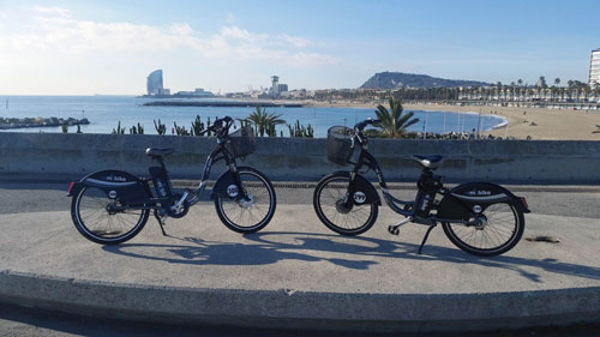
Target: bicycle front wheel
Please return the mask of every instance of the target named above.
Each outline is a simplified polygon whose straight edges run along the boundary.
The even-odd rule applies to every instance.
[[[251,233],[259,231],[267,225],[273,217],[276,206],[276,195],[273,186],[267,177],[257,170],[247,167],[239,167],[238,172],[242,186],[246,192],[247,198],[240,197],[235,199],[224,198],[216,195],[214,201],[217,214],[225,226],[234,231],[241,233]]]
[[[451,242],[461,249],[471,254],[481,256],[493,256],[502,254],[513,248],[519,241],[523,234],[525,225],[523,213],[514,206],[506,203],[497,203],[489,206],[482,212],[481,217],[480,224],[476,225],[468,226],[461,224],[442,223],[444,231]]]
[[[105,192],[99,188],[87,186],[81,189],[78,194],[73,197],[71,208],[71,215],[75,226],[82,235],[91,241],[102,244],[111,245],[121,243],[130,239],[139,233],[147,221],[149,214],[149,210],[145,209],[134,209],[116,210],[110,207],[119,201],[108,198]]]
[[[325,177],[319,182],[315,189],[313,197],[313,205],[316,213],[320,220],[330,229],[342,235],[357,235],[365,232],[372,227],[376,220],[378,215],[378,206],[376,203],[360,205],[353,205],[349,210],[343,205],[346,198],[349,184],[349,174],[336,173]]]

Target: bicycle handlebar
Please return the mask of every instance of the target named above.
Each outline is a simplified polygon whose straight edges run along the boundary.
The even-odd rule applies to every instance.
[[[355,124],[354,128],[357,132],[358,131],[362,132],[364,128],[368,125],[378,124],[381,123],[381,120],[374,120],[370,118],[369,118],[365,120],[356,124]]]
[[[219,118],[214,121],[212,125],[205,130],[200,133],[202,135],[208,132],[213,132],[217,133],[217,137],[223,137],[228,130],[229,128],[233,123],[232,124],[233,119],[229,116],[224,116],[223,118]],[[223,125],[223,122],[225,122],[225,125]]]

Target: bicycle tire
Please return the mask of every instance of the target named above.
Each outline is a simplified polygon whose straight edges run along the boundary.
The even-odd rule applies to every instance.
[[[271,182],[264,174],[257,170],[249,167],[239,167],[238,171],[243,187],[250,196],[250,201],[243,200],[242,198],[231,199],[216,195],[214,201],[217,214],[224,225],[233,231],[246,234],[256,232],[264,228],[272,220],[276,207],[276,196],[274,188]],[[257,221],[252,219],[260,219]]]
[[[328,228],[337,233],[348,236],[352,236],[362,234],[371,228],[376,221],[378,214],[378,205],[375,203],[357,206],[356,204],[347,213],[340,212],[337,206],[341,199],[345,197],[349,183],[349,172],[340,172],[323,177],[319,182],[315,188],[313,196],[313,206],[318,217]],[[336,224],[336,222],[343,222],[347,225]],[[356,224],[356,226],[350,227],[351,223]]]
[[[85,186],[72,199],[71,210],[71,214],[74,225],[83,236],[91,241],[101,244],[109,245],[113,245],[121,243],[131,239],[137,235],[144,227],[149,217],[149,209],[134,209],[121,211],[112,214],[107,210],[107,206],[114,200],[108,198],[105,192],[98,188]]]
[[[495,203],[487,207],[482,213],[486,218],[486,225],[482,228],[474,226],[466,226],[462,224],[453,224],[443,221],[442,226],[445,233],[451,242],[459,248],[471,254],[479,256],[494,256],[503,254],[513,248],[520,240],[523,234],[525,226],[524,213],[513,205],[505,203]]]

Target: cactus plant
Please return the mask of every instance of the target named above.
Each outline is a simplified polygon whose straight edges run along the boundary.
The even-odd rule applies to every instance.
[[[174,122],[174,127],[177,135],[180,136],[189,136],[192,134],[186,130],[185,126],[178,126],[176,122]]]
[[[166,125],[161,123],[160,119],[159,119],[157,124],[156,120],[152,120],[154,121],[155,128],[158,134],[160,135],[164,135],[166,132]]]
[[[121,122],[119,121],[116,129],[113,129],[111,133],[114,134],[125,134],[125,127],[121,128]]]
[[[137,127],[135,126],[131,127],[130,130],[130,134],[144,134],[144,130],[143,126],[138,123]]]
[[[194,136],[201,136],[201,134],[205,129],[204,123],[202,123],[199,115],[197,115],[195,121],[192,122],[192,126],[191,130]]]
[[[300,124],[299,120],[297,120],[295,125],[292,125],[288,124],[288,128],[290,133],[290,137],[295,138],[314,138],[314,130],[313,128],[309,123],[307,128],[306,126]]]

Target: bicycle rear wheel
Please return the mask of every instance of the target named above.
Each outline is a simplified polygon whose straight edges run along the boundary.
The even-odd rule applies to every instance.
[[[86,186],[81,189],[78,194],[73,197],[71,208],[71,215],[75,226],[82,235],[91,241],[102,244],[111,245],[124,242],[132,238],[139,233],[144,226],[148,219],[149,214],[149,210],[145,209],[132,209],[116,210],[111,208],[111,205],[119,206],[118,201],[108,198],[105,191],[95,187]]]
[[[488,206],[481,214],[482,220],[480,225],[467,226],[463,224],[442,223],[444,231],[452,243],[461,249],[471,254],[481,256],[493,256],[502,254],[513,248],[519,241],[523,234],[525,225],[523,213],[514,206],[506,203],[497,203]]]
[[[349,182],[349,174],[336,173],[325,177],[318,183],[315,189],[313,197],[313,205],[316,213],[320,220],[330,229],[342,235],[357,235],[365,232],[372,227],[376,220],[378,215],[378,206],[376,203],[360,205],[353,205],[350,209],[346,209],[343,205],[348,190]]]
[[[241,197],[231,199],[216,195],[214,201],[217,214],[225,226],[234,231],[241,233],[251,233],[259,231],[267,225],[273,217],[276,206],[276,196],[275,191],[271,183],[267,177],[259,171],[249,167],[239,167],[238,172],[243,188],[246,192],[248,199]]]

